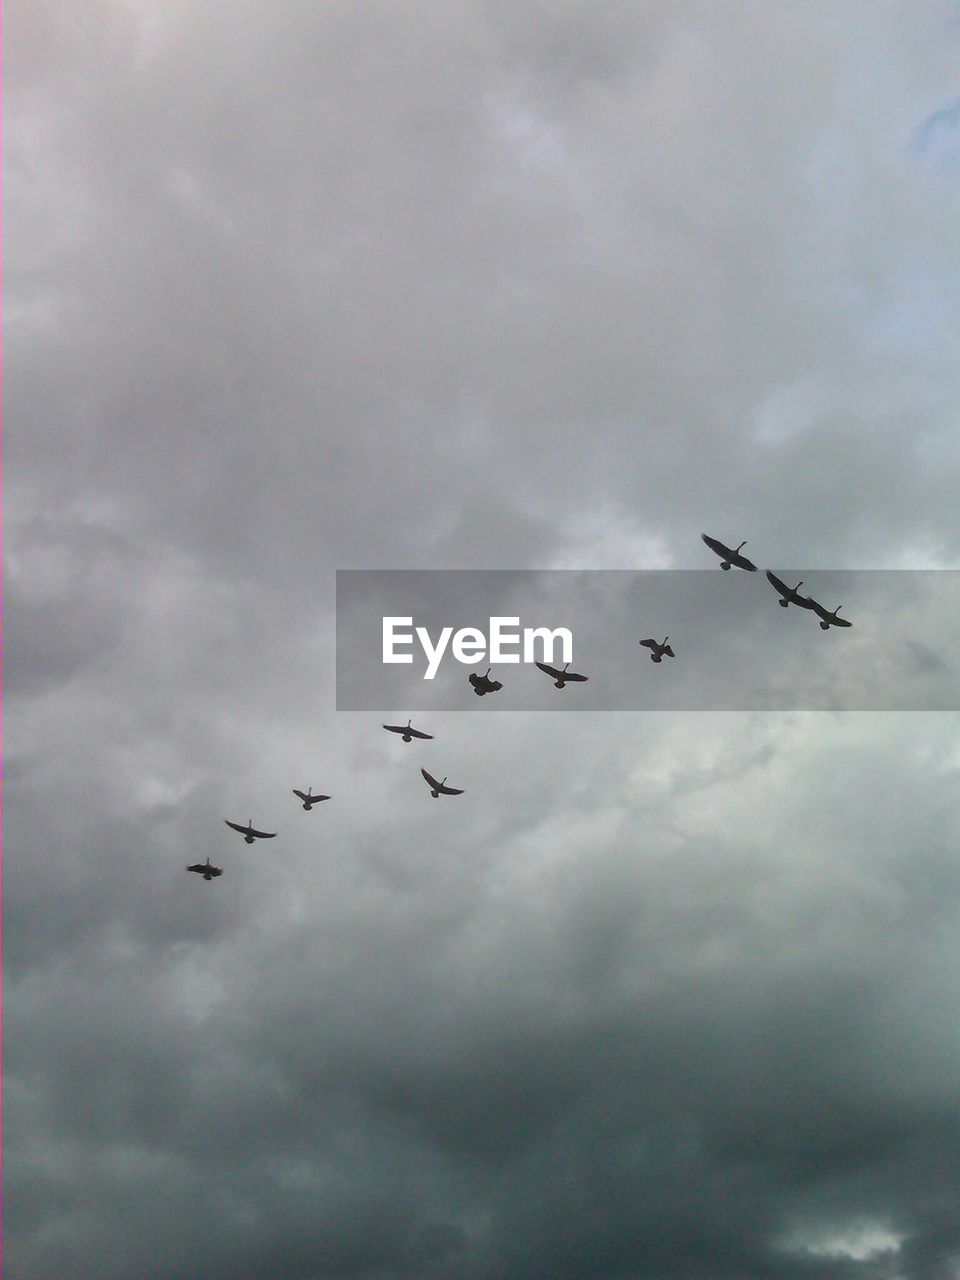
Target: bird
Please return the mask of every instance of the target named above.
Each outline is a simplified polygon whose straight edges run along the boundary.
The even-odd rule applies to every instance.
[[[411,720],[408,720],[407,725],[403,726],[383,724],[383,728],[389,731],[402,735],[402,741],[408,743],[414,738],[432,740],[433,736],[424,732],[411,727]]]
[[[660,663],[664,655],[674,658],[675,656],[674,652],[667,642],[670,637],[666,636],[662,644],[651,638],[644,639],[638,642],[641,646],[648,647],[651,651],[651,660],[655,663]]]
[[[223,873],[221,868],[211,865],[209,857],[208,857],[205,864],[196,864],[186,867],[188,871],[201,874],[205,881],[209,881],[213,878],[221,876]]]
[[[440,783],[422,767],[420,772],[431,788],[431,793],[434,798],[438,798],[441,794],[448,795],[458,795],[463,794],[463,790],[446,786],[446,775]]]
[[[745,539],[736,549],[730,549],[721,542],[705,534],[701,534],[702,541],[722,559],[721,568],[728,571],[732,564],[751,572],[755,572],[758,567],[740,553],[740,549],[747,543]]]
[[[811,597],[810,606],[817,614],[821,620],[819,624],[820,628],[825,631],[829,630],[831,625],[848,628],[853,625],[849,620],[838,618],[839,606],[832,612],[827,610],[820,604]]]
[[[246,827],[228,820],[224,820],[228,826],[244,835],[245,842],[252,844],[256,838],[274,838],[277,833],[266,833],[252,828],[252,818]]]
[[[562,671],[544,663],[536,662],[537,667],[552,678],[557,688],[562,690],[567,682],[586,682],[589,677],[576,673],[568,672],[569,663],[565,664]]]
[[[292,793],[304,802],[302,806],[305,811],[310,811],[313,804],[332,798],[327,795],[312,795],[312,788],[308,788],[308,792],[304,794],[301,790],[293,789]]]
[[[767,569],[765,576],[777,591],[780,597],[778,604],[785,609],[792,603],[802,608],[813,609],[812,598],[799,595],[799,587],[803,584],[803,580],[799,581],[795,587],[791,588],[778,577]]]
[[[503,687],[501,682],[489,679],[490,668],[488,668],[486,673],[482,676],[472,672],[467,678],[473,687],[476,695],[481,697],[488,693],[499,691]]]

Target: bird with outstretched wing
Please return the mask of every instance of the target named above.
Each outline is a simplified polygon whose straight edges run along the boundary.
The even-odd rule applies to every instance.
[[[245,841],[252,844],[256,838],[264,839],[274,838],[277,833],[266,833],[253,828],[251,818],[246,827],[226,819],[225,824],[244,835]]]
[[[702,541],[717,555],[722,559],[721,568],[728,571],[732,564],[751,572],[755,572],[757,568],[748,558],[740,554],[740,550],[746,543],[745,539],[735,550],[728,547],[720,541],[705,534],[701,534]]]
[[[587,682],[588,676],[568,671],[569,663],[565,664],[563,670],[559,670],[545,663],[538,662],[534,664],[542,671],[553,679],[557,689],[563,689],[566,682]]]
[[[298,789],[292,789],[292,793],[302,801],[304,810],[310,811],[313,804],[330,799],[330,795],[312,795],[312,788],[308,788],[308,792],[305,793]]]
[[[223,873],[221,868],[211,865],[209,857],[204,864],[194,864],[187,867],[187,871],[198,873],[207,881],[213,878],[221,876]]]
[[[439,782],[425,769],[421,767],[421,774],[431,788],[431,793],[433,798],[437,798],[441,795],[458,795],[463,794],[463,790],[446,786],[446,776]]]
[[[848,619],[837,617],[841,605],[831,612],[811,597],[810,606],[821,620],[819,624],[820,628],[826,631],[832,626],[848,628],[854,625]]]
[[[382,727],[391,732],[402,735],[402,740],[408,743],[414,738],[426,740],[432,740],[433,736],[425,732],[412,728],[411,720],[408,721],[406,726],[383,724]]]
[[[663,656],[675,657],[674,651],[668,643],[669,637],[667,636],[661,644],[651,637],[638,642],[641,646],[646,647],[651,650],[651,660],[655,663],[661,663]]]
[[[803,580],[798,581],[796,587],[791,588],[782,580],[770,570],[765,570],[765,576],[778,593],[779,597],[778,604],[786,609],[791,603],[803,608],[812,609],[813,605],[812,599],[799,594],[799,587],[803,584]]]

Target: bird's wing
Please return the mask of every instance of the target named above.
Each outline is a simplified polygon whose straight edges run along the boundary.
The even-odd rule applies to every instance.
[[[254,829],[250,829],[249,833],[259,838],[274,838],[277,833],[267,833]]]
[[[766,570],[766,576],[768,580],[782,596],[787,597],[792,593],[785,583],[769,570]]]
[[[671,657],[675,657],[674,651],[673,651],[671,646],[665,645],[662,652],[666,655]]]
[[[442,794],[453,795],[463,794],[463,789],[453,788],[443,784],[438,787]]]
[[[309,797],[311,803],[313,803],[326,800],[332,797],[328,795],[313,795]]]
[[[650,638],[637,642],[642,646],[655,651],[659,647],[658,642],[651,638]]]
[[[384,724],[381,726],[386,730],[397,733],[402,733],[405,731],[404,727],[392,725]]]
[[[757,572],[757,566],[745,556],[738,552],[731,558],[733,563],[746,570],[752,572]]]
[[[582,682],[586,682],[589,678],[582,674],[566,672],[564,676],[565,681]]]
[[[849,627],[853,625],[848,619],[842,619],[836,616],[836,611],[831,612],[810,597],[810,605],[822,620],[828,622],[833,625]]]
[[[717,540],[705,534],[701,534],[702,541],[714,552],[724,558],[728,556],[728,549],[721,543]]]
[[[236,823],[229,820],[225,820],[226,825],[237,831],[244,833],[248,831],[247,827]]]
[[[563,673],[549,665],[541,662],[536,662],[535,665],[545,673],[555,679],[560,677]]]
[[[484,678],[475,673],[471,673],[468,677],[469,682],[476,687],[476,686],[480,685]]]
[[[195,872],[200,873],[205,872],[207,868],[204,864],[192,864],[194,865],[187,866],[186,869],[191,872]]]
[[[432,788],[439,789],[440,785],[435,778],[430,775],[425,768],[421,768],[421,773],[424,778]]]
[[[313,798],[307,796],[307,794],[298,789],[293,789],[292,793],[299,798],[304,801],[308,801],[308,798]]]
[[[417,730],[408,727],[407,731],[410,735],[419,739],[432,739],[433,735]]]
[[[489,691],[496,691],[500,690],[503,686],[501,682],[497,681],[489,682]]]

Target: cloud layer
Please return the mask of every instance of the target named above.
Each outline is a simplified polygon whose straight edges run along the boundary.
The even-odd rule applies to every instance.
[[[620,3],[226,4],[44,1],[7,15],[7,542],[6,1191],[8,1259],[24,1280],[250,1278],[463,1280],[951,1276],[960,1245],[958,969],[957,715],[432,713],[433,743],[403,745],[371,714],[334,712],[335,568],[702,568],[702,529],[763,549],[763,563],[829,570],[958,567],[956,416],[959,260],[951,147],[959,33],[952,5]],[[464,797],[432,801],[419,766],[467,783]],[[246,846],[224,817],[278,830],[269,847]],[[954,660],[918,626],[914,663]],[[310,785],[334,798],[306,815],[289,791]],[[210,855],[225,875],[206,885],[183,868]]]

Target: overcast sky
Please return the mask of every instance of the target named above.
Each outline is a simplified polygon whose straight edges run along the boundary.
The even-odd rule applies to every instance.
[[[700,532],[746,546],[762,566],[820,570],[960,568],[957,350],[960,337],[960,7],[955,0],[608,0],[203,0],[15,0],[5,11],[6,714],[5,1055],[6,1254],[16,1280],[869,1280],[960,1276],[960,718],[954,713],[501,712],[420,712],[433,741],[406,745],[380,728],[380,714],[335,711],[336,569],[717,569]],[[813,632],[810,653],[849,641],[864,682],[872,659],[863,615],[855,632]],[[956,669],[955,632],[918,630],[914,658]],[[250,847],[223,822],[250,818],[278,838]],[[431,800],[420,765],[466,790]],[[333,799],[305,814],[290,791],[310,785]],[[184,868],[209,856],[225,873],[207,884]]]

